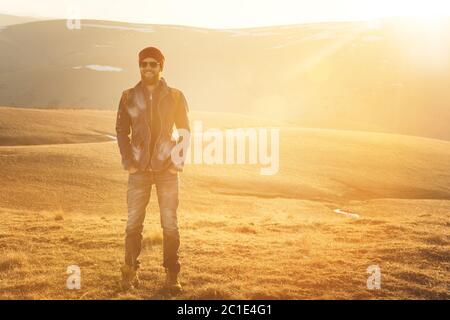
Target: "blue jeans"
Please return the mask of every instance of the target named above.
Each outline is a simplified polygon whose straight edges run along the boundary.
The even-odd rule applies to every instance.
[[[163,231],[163,266],[173,272],[178,273],[180,270],[180,266],[178,252],[180,244],[180,240],[177,217],[177,210],[179,201],[178,196],[178,174],[166,170],[159,172],[139,171],[133,174],[129,174],[127,195],[128,219],[126,228],[125,249],[125,263],[134,267],[136,271],[139,266],[138,258],[141,251],[143,225],[147,208],[150,198],[153,183],[156,189],[160,211],[160,220]]]

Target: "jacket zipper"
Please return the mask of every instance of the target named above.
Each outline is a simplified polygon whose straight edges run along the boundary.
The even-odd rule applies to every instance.
[[[150,166],[152,166],[152,158],[153,158],[155,153],[154,152],[157,145],[157,143],[160,138],[162,130],[163,130],[162,125],[162,121],[159,107],[160,103],[165,96],[158,98],[158,102],[156,106],[160,122],[160,128],[159,132],[158,137],[155,142],[153,147],[152,154],[150,161]],[[153,108],[152,109],[153,111]]]
[[[148,112],[145,117],[145,121],[147,125],[149,137],[150,138],[149,141],[151,141],[151,130],[148,120]],[[152,93],[150,93],[150,112],[152,118]],[[148,151],[148,155],[150,159],[150,151]],[[151,168],[151,164],[150,162],[150,166]],[[150,161],[151,163],[151,158]]]

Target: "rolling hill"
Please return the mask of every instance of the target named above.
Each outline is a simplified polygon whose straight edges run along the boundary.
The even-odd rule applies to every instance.
[[[35,18],[37,17],[17,16],[8,14],[4,14],[0,13],[0,29],[6,26],[7,26],[24,23],[37,21],[42,19]]]
[[[448,221],[450,210],[450,142],[408,136],[350,131],[299,128],[280,125],[280,172],[272,176],[260,176],[258,165],[188,165],[181,175],[180,225],[182,232],[182,282],[185,290],[180,299],[328,299],[333,298],[356,299],[448,299],[449,245]],[[123,240],[126,217],[126,173],[121,168],[116,141],[103,141],[103,133],[111,133],[114,116],[113,111],[67,110],[43,110],[0,108],[1,117],[10,119],[0,126],[0,143],[7,144],[0,147],[0,196],[2,223],[0,230],[0,299],[170,299],[160,288],[164,277],[158,262],[161,258],[161,232],[155,197],[151,200],[145,225],[142,278],[143,286],[127,294],[118,290],[119,268],[122,260]],[[257,119],[239,115],[195,112],[191,120],[202,119],[207,127],[216,127],[220,122],[230,128],[246,125],[270,125],[267,119]],[[74,263],[82,269],[82,289],[73,291],[66,289],[66,267]],[[382,273],[382,290],[367,290],[367,267],[378,264]],[[337,213],[336,209],[360,215],[356,220]]]
[[[137,53],[144,46],[155,45],[162,49],[167,59],[165,75],[170,85],[180,88],[185,92],[192,110],[239,113],[255,116],[263,116],[307,127],[359,130],[406,134],[449,140],[450,136],[448,125],[450,118],[450,94],[447,89],[450,78],[450,35],[449,20],[436,21],[431,24],[399,19],[388,19],[375,22],[325,23],[232,30],[215,30],[169,25],[143,25],[105,21],[83,20],[80,29],[68,29],[65,20],[40,21],[9,26],[0,31],[0,105],[26,107],[116,109],[122,91],[138,82]]]

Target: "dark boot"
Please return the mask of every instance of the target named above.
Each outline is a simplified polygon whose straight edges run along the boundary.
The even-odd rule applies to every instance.
[[[138,287],[140,282],[137,274],[137,270],[127,264],[125,264],[120,268],[122,276],[122,277],[120,285],[122,290],[126,291],[127,290]]]
[[[177,272],[173,272],[169,270],[166,267],[166,276],[165,289],[169,291],[174,293],[178,293],[182,291],[182,287],[178,279],[178,274]]]

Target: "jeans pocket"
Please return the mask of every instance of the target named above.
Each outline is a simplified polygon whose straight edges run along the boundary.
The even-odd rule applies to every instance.
[[[134,173],[129,173],[128,178],[128,185],[143,186],[141,185],[151,184],[151,177],[149,172],[139,170]]]

